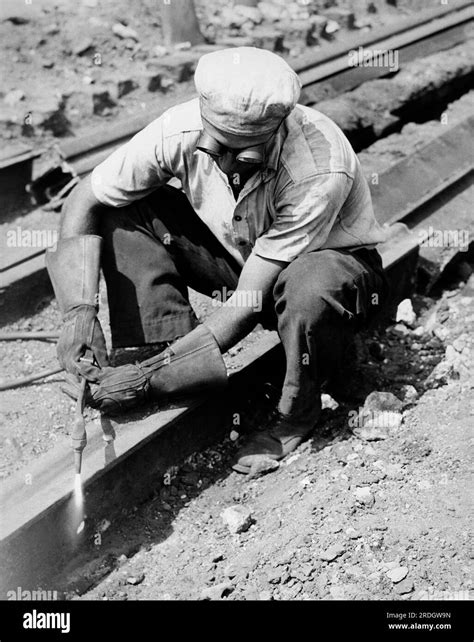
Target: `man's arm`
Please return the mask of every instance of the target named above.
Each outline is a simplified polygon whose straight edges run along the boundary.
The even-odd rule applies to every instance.
[[[99,202],[92,191],[91,182],[91,176],[87,175],[75,188],[68,197],[63,205],[61,226],[60,233],[61,238],[66,238],[74,236],[96,234],[98,233],[98,227],[97,218],[100,211],[104,206]]]
[[[257,323],[259,311],[258,306],[254,306],[256,301],[263,303],[271,296],[273,287],[280,272],[288,263],[260,257],[255,254],[251,254],[244,265],[237,287],[234,293],[225,304],[205,320],[205,324],[212,332],[222,352],[226,351],[250,332]]]

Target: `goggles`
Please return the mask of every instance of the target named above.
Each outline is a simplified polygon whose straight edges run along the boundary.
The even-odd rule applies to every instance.
[[[214,157],[218,158],[224,155],[230,149],[223,145],[216,139],[203,130],[196,145],[196,149],[203,151]],[[236,160],[244,163],[253,164],[262,164],[264,159],[264,154],[265,142],[257,145],[239,150],[236,156]]]

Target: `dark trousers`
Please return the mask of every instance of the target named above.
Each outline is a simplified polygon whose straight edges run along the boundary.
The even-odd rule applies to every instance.
[[[189,332],[199,323],[188,301],[187,286],[210,297],[225,286],[229,291],[236,288],[241,267],[198,217],[183,193],[167,185],[143,199],[123,208],[106,210],[101,217],[101,234],[104,239],[102,265],[107,287],[113,347],[137,345],[172,340]],[[271,307],[265,305],[260,319],[265,326],[277,328],[286,356],[286,374],[278,410],[296,421],[317,421],[321,384],[337,372],[342,360],[344,347],[351,334],[364,325],[380,307],[386,292],[386,283],[380,256],[376,250],[361,249],[354,251],[325,249],[302,254],[282,270],[274,286]]]

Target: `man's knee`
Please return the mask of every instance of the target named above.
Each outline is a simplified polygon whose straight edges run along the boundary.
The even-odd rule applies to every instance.
[[[321,250],[321,251],[305,254],[298,257],[281,272],[274,287],[273,292],[277,316],[282,314],[285,310],[289,313],[308,317],[312,320],[325,320],[336,312],[341,316],[345,317],[349,316],[346,309],[340,303],[340,291],[347,288],[347,282],[348,276],[340,260],[340,254],[333,250]]]

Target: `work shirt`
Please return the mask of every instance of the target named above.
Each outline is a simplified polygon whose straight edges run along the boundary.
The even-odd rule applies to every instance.
[[[197,98],[171,108],[147,126],[95,168],[92,174],[92,188],[97,200],[108,206],[121,207],[142,198],[171,179],[177,179],[196,213],[241,266],[252,251],[264,258],[290,262],[301,253],[317,249],[371,247],[385,239],[386,233],[375,220],[369,188],[356,155],[346,137],[333,121],[314,109],[297,105],[265,147],[265,162],[259,170],[247,180],[236,201],[227,177],[208,154],[195,148],[203,127]]]

